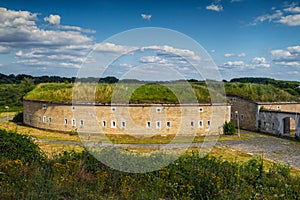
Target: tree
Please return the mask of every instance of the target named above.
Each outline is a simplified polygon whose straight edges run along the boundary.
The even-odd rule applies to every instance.
[[[236,133],[236,129],[235,126],[232,121],[228,122],[226,120],[223,126],[223,133],[226,135],[234,135],[232,134]]]

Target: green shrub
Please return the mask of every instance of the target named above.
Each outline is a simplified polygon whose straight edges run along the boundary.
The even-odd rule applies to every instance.
[[[12,120],[13,122],[18,123],[22,123],[23,121],[23,112],[20,112],[16,114]]]
[[[73,131],[69,132],[69,135],[72,136],[77,136],[78,134],[77,130],[71,130]]]
[[[228,122],[226,120],[223,126],[223,133],[226,135],[234,135],[232,134],[236,133],[236,129],[235,126],[232,121]]]
[[[185,154],[171,164],[156,171],[145,173],[128,173],[115,170],[101,163],[86,151],[79,153],[74,151],[61,153],[42,163],[30,165],[26,165],[24,161],[14,159],[0,161],[0,199],[298,199],[300,194],[300,177],[295,177],[290,175],[289,167],[281,164],[276,164],[268,171],[264,170],[263,158],[254,158],[247,162],[240,163],[224,161],[218,158],[207,156],[194,152]],[[119,157],[125,157],[124,153],[118,152],[114,149],[106,149],[104,154],[111,155],[112,159],[118,160],[118,157],[114,157],[111,152],[120,153]],[[139,154],[136,161],[143,161],[142,157],[147,155]],[[132,163],[133,159],[128,157],[128,163]]]
[[[3,130],[0,129],[0,147],[1,151],[0,156],[0,160],[20,160],[23,162],[28,163],[41,162],[45,159],[45,155],[41,152],[38,145],[34,143],[33,138],[29,136],[19,134],[13,131],[9,131]]]

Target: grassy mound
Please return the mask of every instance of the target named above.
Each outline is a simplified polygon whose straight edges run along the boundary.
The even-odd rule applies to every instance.
[[[249,100],[262,102],[266,102],[287,101],[297,101],[297,97],[294,96],[289,93],[274,86],[269,84],[265,85],[264,84],[244,83],[226,83],[225,86],[226,94],[232,96],[238,96]]]
[[[76,85],[74,92],[72,84],[54,83],[50,83],[48,84],[40,84],[33,90],[26,95],[24,99],[31,100],[40,100],[52,102],[72,102],[72,95],[80,102],[89,102],[104,103],[108,104],[112,101],[116,103],[167,103],[196,103],[197,101],[205,103],[210,103],[210,97],[208,89],[204,86],[200,85],[192,84],[192,87],[187,88],[185,84],[180,83],[172,84],[144,84],[128,83],[112,84],[104,83],[98,84],[84,83]]]
[[[59,83],[40,84],[26,95],[24,99],[33,100],[40,100],[52,102],[72,102],[73,95],[78,102],[93,102],[107,104],[112,102],[117,103],[176,103],[211,103],[211,95],[214,95],[214,101],[221,102],[225,102],[223,95],[218,93],[213,87],[209,89],[204,82],[193,82],[188,85],[185,83],[176,82],[174,83],[165,83],[161,84],[151,83],[144,84],[136,83],[120,83],[116,84],[102,83],[98,84],[86,83],[77,84],[73,92],[73,84]],[[286,101],[297,101],[297,98],[287,92],[272,85],[268,85],[247,83],[225,83],[226,96],[227,95],[239,96],[249,100],[265,102]]]

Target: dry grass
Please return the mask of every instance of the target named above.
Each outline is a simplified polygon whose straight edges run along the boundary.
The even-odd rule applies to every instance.
[[[116,134],[106,134],[106,137],[99,137],[104,140],[105,140],[109,139],[112,143],[119,144],[165,144],[170,143],[174,139],[175,135],[157,135],[150,137],[136,137],[128,135]],[[196,136],[193,141],[193,143],[207,142],[220,141],[228,141],[243,140],[247,140],[252,139],[252,137],[247,135],[241,135],[241,138],[236,135],[221,135],[219,136]],[[177,136],[176,141],[176,143],[187,143],[191,142],[191,138],[183,135],[184,136]]]
[[[4,118],[8,116],[11,117],[12,116],[14,116],[18,113],[16,112],[7,112],[9,113],[4,112],[0,112],[0,118]]]
[[[58,132],[52,131],[43,130],[18,124],[11,122],[10,122],[7,124],[6,122],[2,122],[1,124],[0,122],[0,128],[7,129],[5,130],[15,131],[19,133],[32,136],[39,139],[54,140],[76,141],[80,142],[80,138],[77,136],[71,136],[67,133]]]
[[[260,157],[264,155],[262,154],[252,154],[248,153],[245,151],[239,150],[224,146],[215,146],[210,149],[193,147],[189,148],[187,152],[197,152],[206,155],[206,152],[209,156],[213,156],[224,161],[243,163],[246,162],[255,157]],[[146,148],[126,148],[123,150],[135,153],[151,153],[156,151],[160,149]],[[264,158],[264,170],[268,171],[268,170],[272,168],[274,161]],[[300,169],[294,168],[295,167],[290,167],[292,176],[300,176]],[[176,152],[176,149],[174,149],[174,152]]]
[[[222,160],[232,162],[246,162],[255,157],[259,157],[263,156],[263,153],[259,154],[253,154],[248,153],[245,151],[234,149],[229,147],[221,146],[214,146],[209,153],[209,155],[219,158]],[[275,163],[273,160],[263,157],[264,161],[264,169],[267,170],[271,169],[274,163]],[[292,176],[300,176],[300,169],[294,167],[290,167]],[[204,151],[198,148],[190,148],[189,151]]]
[[[57,132],[37,129],[35,128],[17,124],[12,122],[8,122],[8,128],[6,122],[0,123],[0,128],[8,130],[16,131],[20,133],[32,136],[44,140],[37,142],[43,152],[45,152],[48,157],[52,157],[54,155],[64,151],[69,151],[73,150],[79,152],[83,150],[83,147],[75,145],[68,144],[64,144],[63,141],[73,141],[80,142],[80,138],[77,136],[71,136],[67,133]],[[231,162],[245,162],[249,160],[255,156],[262,156],[258,155],[250,154],[244,151],[238,150],[228,147],[215,146],[210,150],[209,154],[218,158]],[[113,143],[130,144],[165,144],[171,141],[174,136],[156,136],[143,139],[125,135],[107,135],[107,137],[102,137],[107,139],[106,140],[110,139]],[[237,135],[230,136],[222,135],[218,138],[218,141],[239,140],[244,140],[251,139],[251,136],[241,135],[240,139]],[[126,148],[127,151],[147,153],[157,150],[152,148]],[[197,136],[194,140],[194,142],[200,142],[207,141],[211,141],[215,140],[215,137],[211,137]],[[265,160],[264,164],[266,169],[270,169],[272,167],[273,161],[268,159],[263,159]],[[295,168],[291,168],[291,174],[296,176],[300,176],[300,169]],[[194,151],[207,152],[207,149],[191,148],[190,147],[189,152]],[[51,141],[62,141],[62,144],[52,144]],[[184,138],[179,142],[185,142]]]
[[[81,152],[85,149],[83,147],[75,145],[71,145],[57,144],[51,144],[44,142],[37,142],[37,143],[41,149],[47,156],[48,158],[52,158],[56,155],[60,153],[66,151],[70,151]]]

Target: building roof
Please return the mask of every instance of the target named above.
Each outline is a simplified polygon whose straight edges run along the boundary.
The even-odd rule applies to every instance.
[[[258,103],[269,102],[296,102],[300,100],[297,97],[292,95],[285,91],[279,88],[269,84],[264,84],[244,83],[229,83],[225,84],[226,95],[229,96],[233,96],[243,98],[243,99]]]
[[[23,98],[26,100],[49,102],[53,102],[72,103],[70,102],[82,103],[109,104],[181,104],[179,105],[188,104],[211,104],[210,92],[205,85],[191,83],[192,87],[188,87],[186,83],[167,83],[162,85],[153,83],[154,84],[137,84],[133,83],[115,84],[102,83],[98,84],[93,84],[89,83],[76,85],[73,84],[57,83],[40,84]],[[223,95],[216,93],[215,94],[213,103],[225,103],[227,102]]]
[[[94,102],[97,104],[109,104],[113,103],[128,104],[185,104],[198,103],[202,104],[211,103],[211,95],[214,95],[213,103],[226,103],[226,99],[224,95],[225,91],[221,94],[212,88],[208,88],[204,82],[187,83],[175,82],[173,83],[167,83],[159,84],[153,83],[149,84],[133,83],[110,84],[106,83],[94,84],[88,83],[75,85],[67,83],[54,83],[40,84],[33,90],[26,95],[23,99],[30,100],[35,100],[49,102],[64,102],[69,103],[75,101],[78,103],[85,103]],[[291,94],[272,85],[236,83],[225,83],[226,96],[233,96],[241,98],[257,104],[299,103],[299,99]]]

